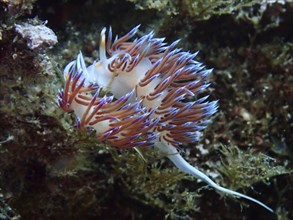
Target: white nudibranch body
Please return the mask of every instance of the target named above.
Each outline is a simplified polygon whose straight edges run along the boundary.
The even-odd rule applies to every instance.
[[[110,28],[106,42],[106,29],[101,30],[101,36],[99,54],[99,60],[87,67],[81,53],[77,56],[77,59],[69,63],[64,69],[65,87],[59,93],[59,102],[62,110],[74,112],[78,119],[78,127],[82,129],[91,128],[95,130],[97,138],[101,141],[106,141],[113,146],[119,148],[130,148],[142,146],[153,146],[163,153],[182,171],[200,179],[220,192],[249,200],[256,203],[272,212],[273,210],[259,201],[243,194],[224,188],[218,185],[205,174],[189,164],[177,151],[178,145],[195,142],[199,139],[199,132],[205,128],[210,118],[217,110],[217,101],[207,101],[207,97],[198,98],[198,95],[210,85],[205,81],[212,70],[206,70],[202,64],[194,60],[196,53],[183,52],[179,49],[174,49],[178,41],[166,46],[163,38],[153,38],[153,32],[139,38],[134,39],[133,42],[127,41],[135,35],[138,29],[138,25],[128,33],[120,38],[116,37],[112,43],[112,32]]]

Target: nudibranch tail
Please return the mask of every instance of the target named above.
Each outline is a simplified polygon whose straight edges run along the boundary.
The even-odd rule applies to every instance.
[[[273,209],[272,209],[263,203],[253,198],[243,194],[223,187],[217,184],[210,178],[205,174],[187,162],[179,153],[176,148],[164,142],[161,142],[156,144],[156,146],[160,151],[164,152],[177,168],[183,172],[191,175],[203,181],[216,190],[225,194],[231,195],[237,197],[243,198],[251,201],[263,207],[269,211],[273,213],[274,213]]]
[[[65,67],[64,72],[65,85],[63,90],[59,91],[59,105],[65,111],[74,113],[78,119],[78,128],[86,130],[90,129],[95,130],[96,136],[100,141],[105,141],[116,148],[129,148],[154,146],[163,153],[182,171],[192,175],[202,180],[212,187],[221,192],[250,200],[262,206],[270,211],[273,211],[261,202],[243,194],[221,187],[214,182],[206,175],[186,162],[179,154],[176,148],[185,143],[190,143],[198,141],[201,132],[208,124],[211,116],[217,112],[218,101],[208,101],[208,96],[200,95],[209,86],[208,77],[213,69],[206,69],[202,64],[195,60],[197,53],[184,52],[177,48],[178,40],[168,45],[164,42],[164,38],[153,38],[153,32],[130,41],[138,31],[138,25],[119,39],[117,35],[112,42],[112,30],[108,30],[108,36],[106,36],[106,28],[102,28],[100,40],[99,59],[87,67],[80,52],[77,58]]]

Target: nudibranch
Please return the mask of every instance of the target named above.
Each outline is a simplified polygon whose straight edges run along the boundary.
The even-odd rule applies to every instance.
[[[153,32],[130,41],[136,33],[139,25],[125,35],[112,41],[112,32],[110,27],[106,38],[106,28],[102,29],[100,38],[99,59],[87,67],[81,53],[65,67],[64,72],[65,85],[64,89],[60,90],[58,99],[61,108],[67,112],[74,112],[78,120],[77,125],[79,129],[94,130],[98,140],[104,141],[117,148],[149,147],[153,146],[169,158],[179,170],[200,179],[215,189],[220,192],[249,200],[258,204],[272,212],[273,210],[256,199],[220,186],[202,172],[188,163],[179,153],[177,149],[181,144],[197,142],[201,131],[205,128],[213,114],[217,112],[217,101],[209,101],[207,96],[202,97],[198,95],[209,86],[207,77],[213,70],[207,69],[199,62],[194,59],[197,53],[192,54],[175,48],[178,40],[169,45],[164,42],[164,38],[153,38]]]

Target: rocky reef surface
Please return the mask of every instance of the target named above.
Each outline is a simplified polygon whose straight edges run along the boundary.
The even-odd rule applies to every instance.
[[[293,2],[289,0],[236,1],[174,0],[123,0],[85,1],[69,0],[59,1],[37,0],[0,0],[0,219],[118,219],[233,219],[292,219],[293,193],[292,161],[293,155],[293,122],[292,118],[293,90]],[[99,33],[103,27],[112,27],[114,34],[122,35],[140,23],[139,36],[143,35],[154,29],[157,37],[165,37],[168,43],[180,38],[180,47],[191,52],[200,51],[198,57],[209,68],[214,68],[208,93],[215,100],[219,100],[219,111],[203,134],[201,142],[182,146],[182,153],[189,162],[199,167],[221,185],[259,199],[274,209],[276,213],[272,214],[250,202],[220,195],[194,179],[177,171],[167,159],[150,149],[140,149],[140,155],[134,150],[117,150],[104,143],[99,143],[93,135],[76,130],[74,116],[66,114],[59,108],[56,96],[63,83],[62,70],[67,63],[74,59],[79,51],[83,51],[87,64],[98,58]]]

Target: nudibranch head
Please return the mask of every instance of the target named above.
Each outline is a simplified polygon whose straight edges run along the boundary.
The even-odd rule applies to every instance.
[[[102,141],[107,140],[108,143],[116,147],[125,148],[129,148],[135,146],[150,146],[154,144],[154,140],[157,138],[157,134],[149,131],[157,124],[158,120],[148,118],[152,112],[146,112],[144,108],[138,102],[126,104],[133,95],[133,91],[116,100],[115,101],[113,96],[106,96],[100,97],[101,90],[99,87],[91,85],[86,86],[84,77],[82,79],[82,73],[77,73],[73,66],[69,71],[69,75],[65,74],[66,84],[64,90],[59,91],[59,106],[65,111],[69,112],[73,111],[78,118],[77,127],[81,129],[91,128],[95,129],[97,138]],[[145,112],[144,115],[140,112]]]
[[[64,70],[65,87],[59,94],[60,106],[66,111],[74,111],[80,122],[78,123],[80,128],[90,127],[95,129],[100,140],[107,140],[116,147],[122,148],[127,147],[136,147],[138,143],[142,145],[153,145],[155,141],[163,141],[176,147],[181,144],[195,142],[198,138],[198,132],[205,128],[209,117],[217,111],[217,101],[207,102],[207,96],[199,98],[199,94],[210,85],[206,82],[207,77],[212,70],[206,70],[202,64],[194,60],[197,53],[193,54],[175,48],[177,41],[167,46],[163,38],[153,38],[153,32],[131,41],[139,27],[135,27],[125,35],[112,41],[112,32],[110,28],[107,37],[105,28],[101,31],[99,59],[90,66],[86,67],[82,54],[78,55],[77,59],[69,63]],[[102,92],[105,96],[101,97]]]

